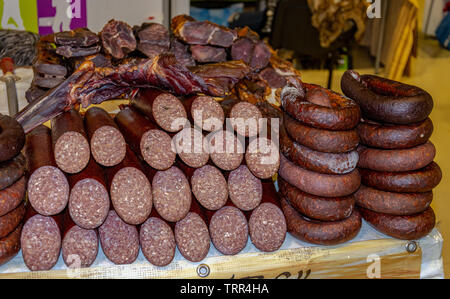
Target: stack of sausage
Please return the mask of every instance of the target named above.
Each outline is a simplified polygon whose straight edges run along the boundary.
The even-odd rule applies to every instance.
[[[274,251],[281,247],[286,235],[286,222],[278,202],[271,177],[277,173],[280,161],[278,148],[268,138],[256,136],[252,129],[233,125],[243,141],[231,131],[224,129],[226,115],[247,121],[260,119],[262,115],[256,106],[243,102],[234,102],[226,113],[221,105],[209,96],[197,96],[181,100],[169,93],[154,89],[144,89],[112,119],[106,111],[97,107],[89,108],[83,119],[77,111],[71,110],[53,119],[51,130],[41,125],[27,135],[26,148],[29,163],[30,179],[28,183],[28,195],[30,203],[21,239],[25,264],[32,270],[49,270],[56,264],[61,248],[64,261],[69,267],[88,267],[94,262],[98,251],[98,239],[107,258],[117,264],[128,264],[135,261],[141,248],[145,257],[155,266],[165,266],[171,262],[177,247],[186,259],[195,262],[201,261],[209,253],[210,241],[223,254],[237,254],[245,247],[249,236],[256,247],[263,251]],[[244,144],[249,141],[247,151]]]
[[[24,202],[26,187],[26,161],[21,152],[25,142],[25,135],[23,130],[19,123],[10,117],[0,114],[0,266],[13,258],[20,251],[20,238],[25,210],[25,200]]]
[[[355,207],[354,194],[360,186],[361,180],[359,172],[356,168],[358,161],[358,154],[355,150],[359,143],[359,137],[355,129],[360,119],[360,111],[358,105],[352,100],[326,89],[310,84],[303,84],[297,87],[289,86],[284,89],[282,94],[283,118],[283,127],[280,133],[280,147],[282,154],[279,175],[279,185],[282,196],[282,206],[288,225],[288,230],[293,236],[310,243],[325,245],[332,245],[345,242],[355,237],[361,228],[361,215]]]
[[[353,99],[360,105],[364,120],[358,127],[358,131],[362,144],[358,150],[360,155],[359,166],[363,185],[355,195],[356,201],[365,220],[378,230],[383,233],[396,238],[410,240],[418,239],[428,234],[433,228],[435,224],[435,215],[430,205],[433,198],[432,190],[440,183],[442,176],[441,170],[434,160],[436,152],[434,145],[429,140],[433,130],[433,125],[429,117],[433,107],[433,99],[427,92],[417,87],[408,85],[371,75],[360,75],[353,71],[347,71],[342,78],[342,89],[345,94]]]

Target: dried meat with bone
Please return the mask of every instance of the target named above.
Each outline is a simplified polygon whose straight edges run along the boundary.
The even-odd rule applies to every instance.
[[[122,59],[129,53],[135,50],[137,46],[137,42],[132,29],[129,25],[122,21],[118,21],[114,20],[111,20],[105,25],[100,34],[104,50],[108,54],[117,59]]]
[[[259,70],[267,66],[272,55],[270,47],[263,41],[259,38],[258,34],[247,27],[244,27],[238,31],[239,38],[234,42],[231,48],[231,56],[233,60],[241,60],[248,64],[251,68],[255,70]]]
[[[138,44],[137,49],[148,57],[151,58],[160,54],[168,52],[170,49],[170,36],[168,31],[163,25],[156,23],[145,23],[140,26],[134,29],[136,37],[138,38]]]
[[[179,15],[172,19],[171,30],[176,37],[186,43],[193,45],[208,45],[224,47],[226,48],[231,46],[237,37],[236,31],[213,23],[208,21],[197,21],[192,17],[185,15]]]
[[[224,48],[208,46],[200,45],[191,45],[190,48],[192,55],[192,56],[197,62],[202,63],[225,62],[227,59],[227,54]]]
[[[171,45],[170,52],[173,53],[177,61],[182,65],[188,67],[194,66],[197,64],[196,63],[191,54],[189,51],[189,45],[187,45],[175,38],[174,37],[171,41]]]

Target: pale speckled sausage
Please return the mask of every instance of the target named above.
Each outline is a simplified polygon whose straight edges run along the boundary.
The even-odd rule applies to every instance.
[[[211,165],[206,165],[201,168],[195,170],[191,178],[191,185],[192,191],[195,197],[200,204],[205,208],[209,210],[218,210],[224,206],[228,198],[228,189],[227,182],[221,171],[215,167]]]
[[[313,128],[299,122],[288,115],[289,114],[284,113],[283,118],[283,124],[289,136],[296,142],[313,150],[328,153],[345,153],[353,150],[359,145],[359,137],[356,129],[344,131],[333,131]]]
[[[11,186],[7,188],[0,191],[0,216],[3,216],[8,213],[15,209],[23,200],[26,192],[26,188],[27,180],[25,176],[24,176]]]
[[[126,145],[125,140],[111,116],[103,109],[98,107],[91,107],[85,114],[84,120],[85,122],[86,130],[93,158],[100,164],[107,167],[115,166],[124,159],[126,151]]]
[[[362,184],[381,190],[391,192],[410,192],[414,193],[419,192],[428,192],[435,188],[440,182],[442,178],[442,172],[439,166],[434,161],[424,168],[418,170],[405,172],[381,172],[365,169],[360,169]]]
[[[176,152],[183,162],[189,166],[195,168],[199,168],[203,166],[208,162],[209,158],[209,152],[208,148],[207,141],[204,137],[201,131],[195,128],[186,127],[176,134],[173,138],[173,142]]]
[[[54,153],[54,157],[59,168],[65,172],[73,174],[73,173],[77,173],[84,169],[88,163],[90,158],[90,148],[86,133],[85,134],[83,121],[78,112],[72,109],[72,110],[63,113],[51,120],[52,132],[52,137]]]
[[[278,182],[280,190],[280,194],[288,200],[292,207],[302,214],[309,218],[324,221],[338,221],[346,219],[352,214],[355,206],[355,199],[353,195],[344,197],[330,198],[326,198],[312,195],[304,192],[288,183],[279,177]]]
[[[228,178],[228,185],[229,197],[230,199],[236,207],[244,211],[250,211],[256,208],[261,202],[263,195],[263,191],[262,184],[261,180],[254,176],[250,171],[247,166],[242,165],[235,170],[229,173]]]
[[[82,172],[68,176],[69,184],[71,188],[68,205],[70,216],[77,225],[87,230],[99,227],[105,220],[110,209],[110,200],[108,190],[104,173],[102,169],[92,157],[86,167]]]
[[[285,181],[305,192],[314,195],[324,197],[342,197],[350,195],[357,191],[361,183],[361,178],[358,169],[356,169],[349,174],[337,175],[320,174],[302,168],[294,164],[282,155],[281,156],[281,160],[279,174]]]
[[[24,218],[26,210],[24,201],[17,207],[13,210],[5,215],[1,216],[0,217],[0,239],[5,237],[15,230],[16,227],[21,223]]]
[[[357,151],[353,151],[346,153],[337,154],[320,152],[312,150],[293,141],[288,135],[283,127],[280,129],[280,150],[283,155],[293,162],[306,169],[316,172],[326,174],[346,174],[352,172],[357,166],[359,156]]]
[[[341,221],[327,222],[315,221],[307,219],[300,214],[290,205],[286,199],[281,200],[282,209],[286,218],[288,230],[292,235],[302,241],[314,244],[331,246],[344,243],[356,237],[360,230],[362,224],[361,215],[356,208],[350,217]]]
[[[53,152],[51,136],[50,130],[46,126],[40,125],[26,135],[26,145],[25,150],[28,163],[28,171],[30,175],[28,182],[28,197],[29,201],[35,210],[44,215],[55,215],[61,212],[66,206],[69,199],[70,189],[68,181],[63,172],[57,167]]]
[[[428,118],[421,122],[408,125],[397,125],[379,124],[369,121],[364,121],[359,124],[357,128],[362,144],[371,147],[385,149],[404,149],[418,146],[427,142],[433,133],[434,127],[430,118]]]
[[[187,118],[187,113],[183,105],[179,99],[170,93],[155,89],[142,89],[136,97],[130,101],[130,105],[138,110],[149,118],[165,131],[174,133],[180,131],[185,125]]]
[[[429,207],[433,199],[433,195],[432,191],[421,193],[401,193],[387,192],[364,186],[361,186],[359,190],[354,195],[357,205],[375,212],[396,215],[411,215],[423,212]]]
[[[215,212],[209,220],[209,230],[213,244],[218,251],[225,255],[234,255],[239,253],[246,246],[248,239],[248,223],[244,214],[238,209],[232,206],[226,206]]]
[[[9,161],[0,162],[0,191],[12,185],[13,184],[24,175],[26,166],[26,160],[24,156],[20,153]]]
[[[186,216],[190,209],[192,199],[192,195],[188,180],[183,172],[178,167],[174,166],[165,171],[158,171],[153,178],[152,184],[153,200],[154,207],[161,216],[163,218],[168,221],[173,222],[179,221]]]
[[[436,220],[433,209],[430,207],[421,213],[409,216],[397,216],[379,213],[374,212],[363,208],[359,208],[362,216],[366,221],[376,229],[381,232],[392,237],[405,240],[414,240],[419,239],[427,235],[434,228]]]
[[[248,146],[246,151],[245,158],[246,164],[250,171],[257,177],[261,179],[268,179],[277,173],[279,168],[280,162],[280,155],[278,146],[271,140],[265,137],[259,137],[251,141]]]
[[[159,170],[165,170],[171,167],[175,161],[176,153],[173,146],[172,139],[167,133],[157,128],[151,121],[147,119],[141,114],[134,109],[126,107],[115,116],[115,120],[123,135],[127,143],[135,153],[141,155],[146,162],[152,167]]]
[[[223,170],[228,171],[232,171],[240,166],[244,158],[245,149],[241,141],[232,133],[229,131],[221,130],[216,132],[209,136],[208,145],[211,161],[218,167]]]
[[[91,266],[97,257],[99,244],[98,236],[96,230],[88,229],[84,229],[76,225],[75,225],[65,232],[62,242],[62,256],[65,264],[71,269],[84,268]]]
[[[201,96],[197,95],[187,99],[182,102],[187,112],[189,120],[193,122],[194,125],[200,128],[205,131],[210,132],[222,129],[225,119],[224,111],[218,101],[209,96]]]
[[[135,226],[125,223],[117,214],[113,209],[108,214],[108,216],[104,223],[100,226],[99,231],[100,240],[102,249],[106,257],[115,264],[132,264],[136,259],[139,252],[139,237],[137,229]]]
[[[402,172],[418,170],[430,164],[434,160],[436,153],[436,148],[430,141],[424,144],[410,149],[390,150],[369,148],[362,146],[358,147],[358,151],[360,158],[358,163],[358,167],[377,171],[396,172]]]
[[[59,257],[61,246],[61,233],[59,224],[51,217],[36,214],[26,221],[23,227],[21,237],[21,245],[23,258],[26,266],[32,271],[39,271],[50,270],[56,263]]]
[[[15,228],[15,230],[5,237],[1,238],[0,241],[0,266],[6,263],[16,256],[17,254],[20,250],[20,239],[22,228],[22,223]]]

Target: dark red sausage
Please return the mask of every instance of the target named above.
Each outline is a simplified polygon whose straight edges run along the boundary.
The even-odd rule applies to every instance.
[[[433,100],[429,93],[417,87],[371,75],[360,75],[354,71],[349,70],[342,76],[341,87],[345,95],[356,101],[360,105],[364,118],[387,123],[400,124],[410,124],[420,122],[426,119],[432,111],[434,105]]]
[[[139,235],[136,227],[126,223],[120,218],[114,210],[110,210],[104,223],[98,228],[102,250],[108,259],[115,264],[131,264],[136,260],[139,252]]]
[[[41,271],[50,270],[56,264],[60,254],[61,246],[61,239],[62,223],[61,214],[49,217],[38,214],[36,212],[31,206],[28,206],[21,235],[21,244],[23,259],[27,267],[32,271]]]
[[[411,148],[426,143],[432,135],[434,128],[433,124],[430,118],[428,118],[421,122],[408,125],[382,125],[368,121],[364,121],[359,124],[357,128],[362,144],[371,147],[385,149],[402,149]]]
[[[225,118],[224,112],[220,104],[210,96],[203,96],[197,95],[183,101],[183,104],[187,112],[188,117],[191,122],[200,128],[205,131],[210,132],[222,129],[224,124]]]
[[[283,155],[293,162],[306,169],[316,172],[326,174],[346,174],[352,172],[357,166],[359,156],[356,150],[346,153],[336,154],[319,152],[312,150],[293,141],[288,135],[283,126],[280,130],[280,150]]]
[[[413,171],[395,173],[389,172],[380,172],[364,169],[360,169],[362,184],[384,191],[395,192],[428,192],[435,188],[440,182],[442,178],[442,172],[439,166],[434,161],[424,168]]]
[[[282,245],[285,239],[287,228],[286,220],[283,213],[280,208],[279,199],[273,182],[271,180],[263,182],[263,198],[260,205],[250,213],[248,221],[250,238],[255,247],[264,252],[272,252],[278,250]]]
[[[421,213],[409,216],[397,216],[379,213],[374,212],[360,207],[360,211],[363,218],[376,229],[381,232],[392,237],[405,240],[414,240],[419,239],[427,235],[434,228],[436,220],[433,209],[430,207]]]
[[[185,108],[179,99],[170,93],[155,89],[142,89],[136,97],[130,101],[130,105],[135,108],[148,117],[164,130],[168,132],[178,132],[185,126],[187,115]]]
[[[8,116],[0,114],[0,162],[3,162],[9,160],[14,157],[17,156],[22,149],[25,143],[25,134],[23,129],[21,125],[14,119]]]
[[[0,241],[0,266],[6,263],[16,256],[18,252],[19,252],[21,247],[20,244],[20,239],[22,228],[22,223],[15,228],[15,230],[5,237],[1,238]]]
[[[25,148],[28,164],[28,171],[30,175],[28,183],[28,197],[29,201],[35,210],[44,215],[55,215],[61,212],[66,206],[68,202],[70,191],[69,184],[66,177],[62,171],[57,167],[53,152],[51,134],[49,129],[45,126],[41,125],[36,128],[26,135],[26,148]]]
[[[321,129],[341,131],[350,130],[356,127],[360,120],[361,114],[359,107],[353,100],[317,85],[303,83],[304,90],[299,90],[294,87],[287,87],[283,90],[282,97],[282,105],[284,110],[294,118],[303,123],[316,128]]]
[[[355,206],[355,199],[353,195],[344,197],[330,198],[326,198],[312,195],[304,192],[288,183],[281,178],[278,178],[278,183],[281,195],[287,199],[291,205],[293,207],[300,213],[309,218],[324,221],[338,221],[346,219],[352,214]]]
[[[134,152],[142,156],[144,159],[150,166],[159,170],[164,170],[170,168],[174,163],[176,156],[172,143],[171,137],[165,132],[159,129],[150,121],[141,114],[135,110],[130,108],[125,108],[116,115],[115,120],[128,144]]]
[[[387,214],[403,216],[406,215],[411,215],[423,212],[429,207],[433,199],[433,195],[432,191],[421,193],[401,193],[387,192],[364,186],[361,186],[359,190],[354,195],[357,205],[375,212]]]
[[[193,200],[191,204],[191,208],[187,215],[176,223],[174,232],[177,246],[181,254],[188,260],[192,262],[198,262],[204,259],[207,255],[209,251],[211,241],[208,227],[205,222],[205,216],[196,200]]]
[[[282,208],[287,222],[288,232],[302,241],[314,244],[331,246],[344,243],[356,237],[360,230],[362,223],[361,216],[357,209],[355,209],[351,216],[345,220],[332,222],[325,222],[315,221],[307,219],[300,214],[289,204],[287,200],[283,198],[281,201]]]
[[[173,230],[168,224],[156,211],[154,208],[149,218],[140,226],[139,237],[142,251],[147,260],[152,264],[159,267],[163,267],[169,265],[172,261],[175,255],[176,243]]]
[[[21,176],[23,177],[11,186],[7,188],[0,191],[0,216],[3,216],[8,213],[15,209],[24,199],[26,191],[26,187],[27,181],[26,176]]]
[[[21,223],[24,218],[26,210],[25,206],[25,202],[22,202],[20,205],[13,210],[5,215],[1,216],[0,217],[0,239],[5,237],[15,230],[16,227]]]
[[[361,146],[357,149],[360,157],[358,164],[358,167],[377,171],[396,172],[401,172],[417,170],[423,168],[433,162],[436,154],[436,147],[430,142],[408,149],[394,150],[374,149]]]
[[[151,212],[153,204],[152,188],[150,183],[139,160],[131,149],[127,146],[127,152],[124,160],[117,165],[111,168],[106,168],[105,171],[109,187],[111,200],[113,206],[118,215],[128,224],[137,225],[146,221]]]
[[[126,145],[125,140],[111,116],[103,109],[98,107],[91,107],[86,113],[84,119],[88,138],[93,158],[100,164],[107,167],[115,166],[124,159],[126,151]]]
[[[302,168],[294,164],[282,155],[281,156],[281,160],[279,174],[285,181],[305,192],[314,195],[324,197],[342,197],[350,195],[357,191],[360,186],[361,178],[358,169],[356,169],[349,174],[337,175],[320,174]]]
[[[313,150],[328,153],[345,153],[353,150],[359,145],[359,138],[356,129],[344,131],[334,131],[319,129],[307,126],[292,118],[288,114],[284,113],[283,118],[283,123],[288,134],[294,141]]]
[[[68,176],[68,179],[71,190],[68,204],[70,216],[77,225],[87,230],[99,227],[105,220],[110,209],[110,200],[104,172],[102,168],[97,163],[92,157],[86,167],[82,172]]]
[[[26,160],[24,156],[20,153],[9,161],[0,162],[0,191],[12,185],[24,175],[26,166]]]
[[[62,253],[63,260],[67,267],[72,268],[70,269],[85,268],[91,266],[98,254],[98,243],[99,243],[97,231],[93,229],[84,229],[75,224],[72,220],[69,213],[65,213],[63,225]]]
[[[76,110],[73,109],[63,113],[51,120],[53,146],[56,163],[61,170],[68,173],[77,173],[84,169],[88,163],[90,158],[90,148],[87,136],[84,130],[84,126],[83,121],[80,115]]]

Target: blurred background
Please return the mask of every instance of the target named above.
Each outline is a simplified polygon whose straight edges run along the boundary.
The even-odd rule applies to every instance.
[[[179,14],[189,14],[199,20],[208,20],[229,27],[250,27],[268,41],[281,57],[290,61],[299,69],[305,82],[319,84],[340,92],[340,79],[344,71],[351,68],[363,73],[375,74],[421,87],[434,97],[435,108],[431,116],[436,128],[432,140],[438,150],[436,161],[441,166],[444,176],[442,183],[435,191],[435,199],[433,203],[444,239],[450,238],[450,185],[447,179],[450,169],[450,158],[446,155],[450,150],[450,34],[450,1],[446,0],[280,0],[213,1],[195,0],[0,0],[0,57],[13,56],[19,67],[15,72],[21,79],[17,84],[20,106],[27,105],[23,94],[29,86],[33,75],[28,68],[33,58],[37,33],[42,35],[86,26],[97,33],[111,17],[127,22],[132,26],[147,22],[157,22],[169,26],[171,18]],[[450,278],[450,245],[445,241],[443,250],[446,278]],[[7,111],[5,89],[2,83],[0,89],[0,113]]]

